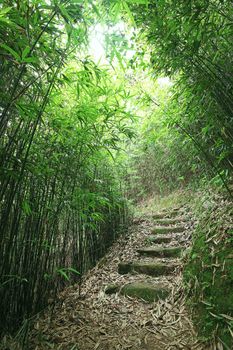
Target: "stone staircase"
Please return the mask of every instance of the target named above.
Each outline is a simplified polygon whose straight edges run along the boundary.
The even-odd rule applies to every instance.
[[[180,217],[179,209],[173,209],[173,210],[156,214],[152,216],[153,225],[145,241],[143,246],[136,249],[139,259],[134,261],[123,261],[118,264],[118,273],[122,275],[130,274],[135,275],[141,274],[142,278],[142,281],[131,282],[123,285],[114,284],[108,285],[104,293],[109,294],[119,293],[126,296],[140,298],[148,302],[153,302],[159,299],[164,299],[170,294],[170,289],[162,277],[175,275],[177,270],[181,265],[180,261],[184,248],[181,243],[178,243],[180,238],[185,231],[184,218]],[[147,276],[151,276],[154,278],[149,282],[145,281]]]

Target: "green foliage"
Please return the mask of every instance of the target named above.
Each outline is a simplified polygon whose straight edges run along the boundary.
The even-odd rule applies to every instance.
[[[50,297],[54,298],[59,290],[67,283],[80,282],[82,276],[106,251],[115,239],[127,216],[126,203],[122,195],[121,186],[113,160],[123,141],[133,136],[130,126],[132,115],[126,108],[127,101],[124,82],[114,79],[111,72],[107,69],[96,65],[87,54],[87,29],[94,21],[92,2],[82,2],[78,1],[22,1],[18,2],[6,1],[0,8],[1,101],[0,144],[0,192],[1,266],[0,291],[1,331],[14,331],[21,322],[42,309]]]
[[[233,245],[231,228],[232,226],[232,202],[224,201],[220,196],[207,194],[197,201],[198,205],[196,206],[197,216],[199,223],[195,231],[193,239],[193,246],[186,264],[184,275],[186,285],[191,301],[190,306],[194,315],[194,319],[201,335],[207,339],[212,339],[213,336],[222,341],[226,350],[232,348],[232,335],[231,333],[233,317],[233,291],[232,287],[233,283],[233,274],[232,253]]]
[[[140,49],[139,54],[135,54],[133,61],[137,61],[137,55],[141,60],[141,55],[145,60],[149,51],[152,70],[155,76],[163,75],[171,77],[174,84],[172,91],[173,97],[161,111],[155,111],[154,117],[150,118],[149,139],[147,135],[143,135],[148,141],[144,142],[148,159],[143,166],[150,175],[156,163],[163,166],[165,176],[161,176],[162,190],[164,186],[164,182],[178,185],[176,179],[180,179],[184,183],[189,176],[188,166],[189,164],[191,174],[196,172],[200,174],[200,162],[207,164],[202,166],[201,173],[207,172],[210,177],[218,177],[230,193],[231,191],[227,183],[232,173],[233,136],[232,93],[232,27],[232,14],[230,2],[200,0],[194,3],[185,1],[162,1],[149,1],[147,5],[135,4],[130,6],[140,33],[137,38]],[[160,124],[166,119],[161,117],[161,112],[166,116],[167,131]],[[151,139],[151,135],[157,135],[155,142]],[[159,174],[159,168],[155,172]],[[150,168],[151,161],[153,164]],[[151,182],[155,182],[153,178]]]
[[[135,189],[131,188],[131,195],[139,199],[146,195],[155,194],[167,194],[175,189],[181,188],[191,182],[196,180],[202,176],[204,172],[208,172],[207,166],[203,162],[201,152],[196,149],[192,140],[179,132],[179,129],[171,125],[171,120],[180,112],[179,107],[171,94],[174,89],[169,81],[163,86],[158,80],[150,89],[150,95],[143,89],[143,96],[145,100],[141,101],[144,105],[143,117],[138,128],[138,134],[137,143],[131,147],[130,152],[131,157],[129,164],[132,170],[130,175]],[[146,79],[142,84],[148,88],[152,84],[151,80]],[[137,191],[138,186],[142,192]]]
[[[0,61],[1,77],[0,100],[0,200],[1,264],[0,295],[1,327],[12,329],[44,307],[51,293],[55,295],[66,283],[80,281],[82,276],[106,251],[116,237],[116,233],[126,221],[127,213],[123,190],[129,198],[141,199],[144,195],[166,192],[183,186],[190,182],[211,180],[215,184],[223,183],[229,192],[233,165],[232,44],[232,16],[229,2],[200,0],[196,2],[159,0],[80,1],[52,0],[17,1],[5,0],[0,4]],[[101,23],[105,29],[106,60],[112,69],[96,64],[88,54],[88,33],[97,23]],[[155,79],[160,76],[172,78],[166,88]],[[137,123],[134,114],[138,114]]]
[[[79,275],[80,273],[75,269],[71,267],[66,267],[68,268],[61,268],[56,270],[56,272],[57,274],[62,276],[65,280],[70,281],[69,273],[71,273],[71,272]]]

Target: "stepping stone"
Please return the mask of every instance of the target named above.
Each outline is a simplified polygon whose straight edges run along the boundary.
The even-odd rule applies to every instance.
[[[137,272],[135,273],[143,274],[156,277],[158,276],[171,274],[179,265],[180,264],[176,264],[156,263],[152,263],[132,262],[123,262],[118,264],[118,270],[119,274],[125,274],[132,273]]]
[[[172,257],[177,258],[175,257],[180,257],[182,250],[182,248],[180,247],[165,247],[167,248],[159,247],[143,247],[145,248],[138,249],[137,252],[141,255],[153,257]]]
[[[168,212],[164,212],[155,214],[153,216],[154,219],[158,219],[171,218],[176,217],[178,213],[178,209]]]
[[[146,241],[150,243],[159,243],[157,244],[164,243],[170,243],[172,239],[172,236],[165,235],[159,234],[161,235],[152,235],[147,238]]]
[[[120,286],[116,284],[112,284],[108,285],[105,291],[105,293],[110,295],[113,294],[114,294],[120,291]]]
[[[174,219],[169,219],[170,218],[166,219],[160,219],[156,220],[156,223],[160,224],[158,225],[163,225],[167,226],[169,225],[173,225],[180,224],[178,223],[184,219],[180,218]]]
[[[158,226],[158,227],[153,228],[151,232],[153,233],[151,234],[159,234],[176,233],[180,233],[185,231],[185,227],[181,226],[166,227],[162,227]]]
[[[155,285],[150,283],[136,282],[132,282],[134,283],[129,283],[121,287],[118,285],[110,285],[106,288],[105,293],[108,294],[113,294],[117,292],[118,292],[123,295],[127,296],[140,298],[144,300],[149,302],[153,302],[158,300],[160,299],[164,299],[168,296],[170,291],[169,289],[164,286],[166,285],[159,284]]]

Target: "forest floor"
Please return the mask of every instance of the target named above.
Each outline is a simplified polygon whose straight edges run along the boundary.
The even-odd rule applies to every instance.
[[[182,283],[182,259],[176,258],[159,258],[140,256],[136,250],[149,245],[147,239],[156,225],[156,221],[151,213],[146,215],[136,218],[130,227],[126,236],[121,236],[111,248],[107,255],[85,276],[80,293],[77,285],[65,289],[60,295],[59,300],[53,309],[53,314],[49,309],[35,321],[33,330],[30,335],[30,349],[39,350],[49,349],[66,350],[121,350],[126,349],[139,350],[171,350],[180,349],[201,350],[206,349],[198,339],[191,321],[187,308]],[[150,303],[138,298],[122,295],[118,293],[107,295],[105,291],[107,286],[114,283],[122,286],[135,281],[164,285],[170,290],[168,298]],[[122,275],[118,273],[118,263],[132,261],[148,263],[160,262],[170,264],[175,263],[177,267],[173,273],[168,275],[155,277],[136,273]],[[189,212],[184,208],[180,208],[177,214],[180,224],[186,229],[181,233],[170,233],[171,241],[158,246],[180,246],[188,248],[193,227],[193,223],[190,219]],[[169,212],[163,212],[164,217],[169,216]]]

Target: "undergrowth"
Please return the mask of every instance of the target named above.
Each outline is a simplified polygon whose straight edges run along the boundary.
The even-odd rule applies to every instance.
[[[184,270],[184,280],[188,297],[188,303],[193,315],[193,318],[199,334],[202,338],[208,342],[213,340],[221,345],[223,349],[232,349],[233,343],[233,256],[233,228],[232,224],[233,210],[232,202],[215,193],[210,191],[196,197],[192,204],[198,223],[193,236],[193,245]]]
[[[155,196],[151,196],[151,197],[141,201],[137,206],[133,208],[134,210],[134,216],[136,217],[150,214],[161,211],[168,211],[173,208],[177,207],[178,208],[186,204],[188,200],[193,197],[193,192],[190,190],[185,190],[179,189],[179,190],[171,192],[171,193],[165,196],[159,195]]]
[[[197,191],[186,189],[175,191],[166,196],[152,196],[148,199],[140,202],[138,206],[135,210],[135,217],[141,217],[163,211],[169,212],[172,208],[181,207],[186,211],[192,212],[197,223],[192,236],[192,245],[190,250],[184,259],[185,264],[184,271],[184,282],[188,305],[199,337],[207,344],[218,344],[218,349],[228,350],[233,348],[233,220],[233,208],[232,201],[228,200],[223,195],[222,189],[205,184]]]

